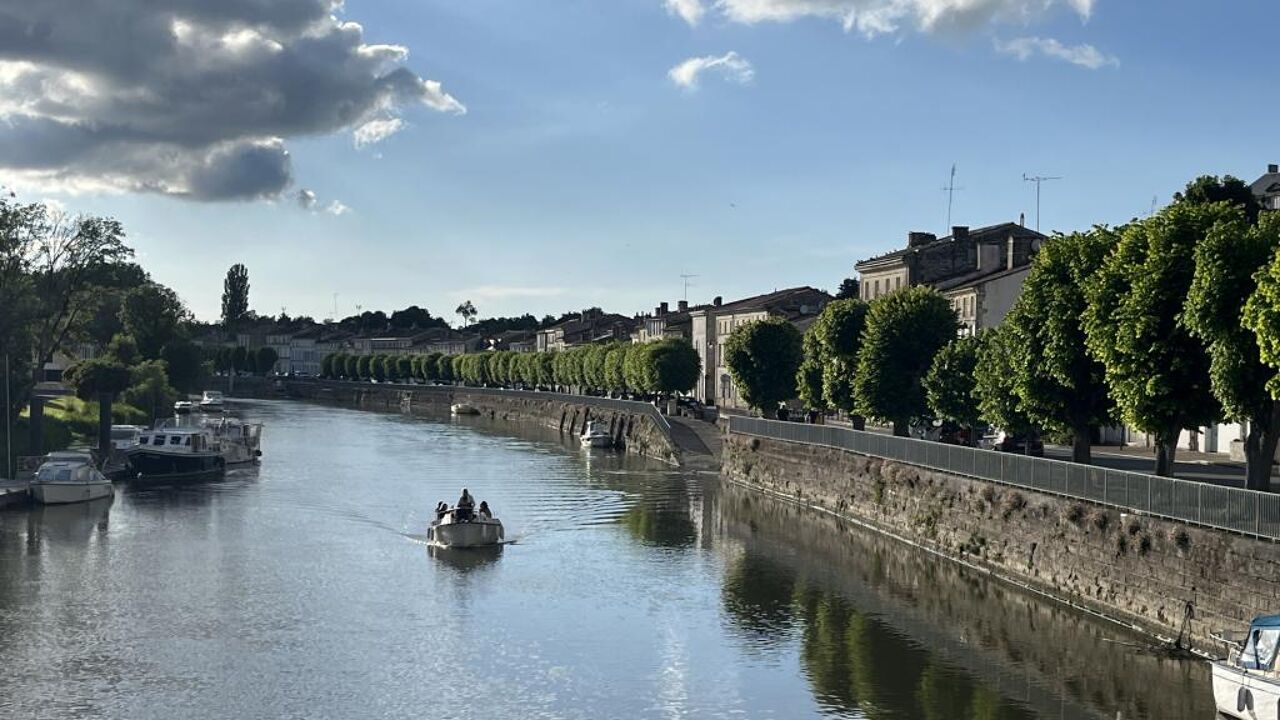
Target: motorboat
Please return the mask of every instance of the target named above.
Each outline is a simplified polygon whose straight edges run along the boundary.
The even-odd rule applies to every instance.
[[[482,414],[477,408],[467,403],[456,403],[451,406],[451,413],[456,416],[473,416]]]
[[[261,438],[263,426],[259,423],[251,423],[232,417],[224,417],[219,419],[206,421],[205,426],[211,430],[221,447],[224,460],[227,465],[236,465],[257,462],[261,455]]]
[[[90,501],[112,496],[114,491],[111,481],[95,467],[91,455],[83,452],[56,452],[50,454],[37,470],[30,484],[31,493],[36,502],[44,504],[64,504]]]
[[[133,425],[112,425],[110,428],[110,440],[113,451],[124,453],[131,451],[139,445],[141,434],[146,430],[142,427]]]
[[[613,446],[613,438],[605,426],[601,423],[594,421],[590,421],[587,425],[580,437],[583,447],[596,448],[606,448]]]
[[[224,396],[220,391],[207,390],[202,393],[201,399],[199,402],[200,411],[217,413],[224,411]]]
[[[1212,685],[1216,707],[1220,716],[1245,720],[1276,720],[1280,715],[1280,675],[1276,668],[1277,650],[1280,646],[1280,615],[1255,617],[1246,636],[1240,637],[1223,632],[1214,636],[1228,645],[1229,651],[1227,658],[1210,661],[1212,668]]]
[[[455,509],[447,512],[439,519],[432,523],[427,532],[428,541],[438,546],[453,548],[471,548],[490,547],[501,544],[504,539],[504,529],[500,520],[492,517],[487,518],[473,512],[463,519]]]
[[[215,478],[223,474],[226,463],[219,440],[209,428],[201,426],[191,427],[160,427],[144,432],[139,438],[139,444],[129,455],[130,466],[135,475],[135,483],[176,482],[187,481],[191,482]]]
[[[189,415],[195,408],[195,403],[188,400],[179,400],[174,403],[174,412],[178,415]]]

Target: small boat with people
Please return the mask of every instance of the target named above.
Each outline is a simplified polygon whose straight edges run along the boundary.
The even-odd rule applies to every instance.
[[[581,443],[583,447],[594,448],[605,448],[613,446],[613,438],[603,423],[596,421],[590,421],[584,429],[580,437]]]
[[[1277,651],[1280,646],[1280,615],[1257,616],[1244,636],[1224,632],[1213,635],[1228,646],[1228,657],[1210,661],[1212,669],[1212,686],[1216,708],[1220,716],[1242,720],[1277,720],[1280,716],[1280,670],[1276,665]]]
[[[114,492],[111,480],[95,466],[91,455],[86,452],[63,451],[50,453],[37,470],[30,484],[30,491],[36,502],[43,504],[65,504],[91,501],[112,496]]]
[[[474,499],[465,487],[457,504],[451,509],[442,500],[435,508],[436,518],[428,529],[427,534],[428,541],[438,546],[463,549],[470,548],[491,547],[502,544],[504,537],[504,529],[500,520],[493,516],[487,502],[481,502],[477,509]]]
[[[482,414],[477,408],[467,403],[456,403],[451,406],[451,414],[455,416],[474,416]]]
[[[139,436],[139,445],[129,453],[129,460],[135,483],[198,481],[215,478],[223,474],[226,464],[220,443],[211,430],[203,426],[185,427],[168,427],[162,425]]]
[[[212,390],[207,390],[202,393],[201,399],[199,402],[199,408],[202,412],[211,413],[219,413],[224,411],[224,397],[221,392]]]

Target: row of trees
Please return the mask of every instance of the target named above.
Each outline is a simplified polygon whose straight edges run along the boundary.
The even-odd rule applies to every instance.
[[[957,321],[947,299],[923,286],[896,292],[868,304],[852,298],[832,302],[802,339],[788,323],[768,321],[742,327],[726,343],[726,360],[747,401],[761,410],[798,394],[810,407],[845,411],[859,424],[862,416],[891,424],[902,435],[913,420],[942,418],[970,428],[985,421],[1014,432],[1046,431],[1071,440],[1076,461],[1089,462],[1092,429],[1121,421],[1156,438],[1156,473],[1170,474],[1179,433],[1226,420],[1249,424],[1245,445],[1249,487],[1267,487],[1280,429],[1280,215],[1261,211],[1246,185],[1235,178],[1202,177],[1191,184],[1162,212],[1119,228],[1100,227],[1047,240],[1033,262],[1022,293],[1003,324],[976,337],[956,337]]]
[[[581,346],[559,352],[519,353],[506,351],[452,355],[436,353],[425,355],[361,355],[331,354],[322,359],[322,377],[385,382],[410,381],[433,383],[461,383],[473,386],[531,387],[577,389],[588,392],[650,394],[687,392],[695,386],[701,368],[698,354],[687,341],[671,339],[645,344],[617,343]]]

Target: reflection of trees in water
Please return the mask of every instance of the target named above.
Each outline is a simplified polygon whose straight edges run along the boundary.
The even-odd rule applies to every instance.
[[[664,547],[689,547],[695,544],[697,537],[697,530],[687,511],[649,506],[639,503],[626,513],[622,521],[636,537],[643,542]]]
[[[1031,716],[1027,711],[1004,700],[996,691],[963,672],[939,661],[925,648],[854,607],[845,597],[798,578],[789,568],[748,551],[727,567],[722,597],[725,609],[737,627],[756,638],[785,639],[788,629],[798,626],[801,632],[801,665],[821,705],[874,719],[897,718],[1012,720]]]

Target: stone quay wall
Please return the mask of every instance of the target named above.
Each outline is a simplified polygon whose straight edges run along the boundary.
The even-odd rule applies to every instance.
[[[574,437],[580,434],[589,421],[595,421],[607,427],[617,446],[627,451],[679,465],[679,454],[665,421],[653,406],[640,402],[546,392],[520,391],[440,385],[379,384],[311,379],[289,379],[283,381],[283,393],[290,398],[331,402],[380,411],[395,411],[426,416],[448,414],[455,403],[473,406],[483,417],[516,423],[534,423],[550,427]]]
[[[1280,611],[1280,544],[1118,510],[1068,498],[945,473],[838,449],[732,433],[725,439],[723,478],[841,516],[1069,604],[1166,639],[1179,635],[1188,602],[1195,608],[1189,636],[1197,650],[1220,655],[1223,648],[1208,637],[1210,631],[1243,629],[1254,616]]]

